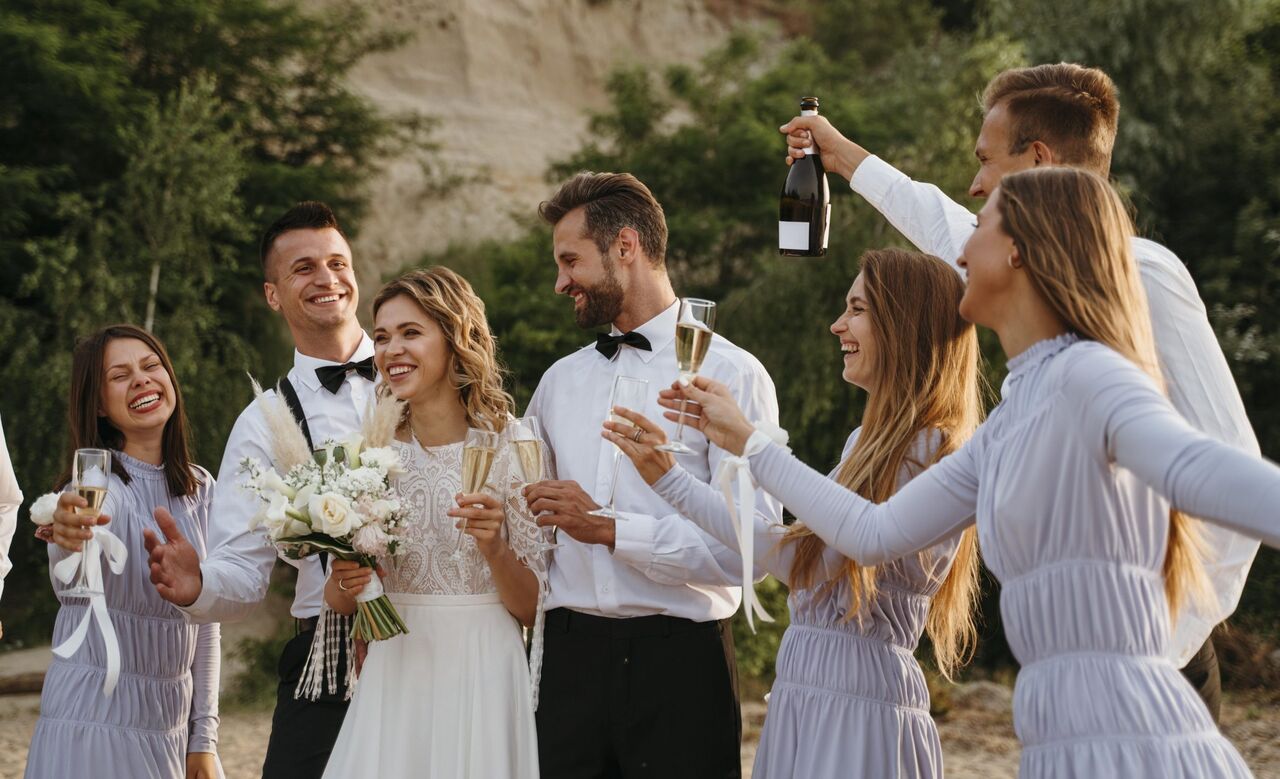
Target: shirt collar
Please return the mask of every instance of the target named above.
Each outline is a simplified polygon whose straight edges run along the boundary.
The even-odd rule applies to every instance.
[[[635,328],[632,332],[638,332],[648,340],[651,346],[651,352],[640,349],[632,349],[643,362],[648,363],[663,349],[674,340],[679,308],[678,297],[671,305],[649,320]],[[613,325],[610,331],[611,335],[618,335],[623,332]]]
[[[374,345],[368,334],[362,331],[362,339],[352,354],[348,359],[340,361],[330,361],[306,355],[295,349],[294,364],[294,373],[298,381],[309,390],[313,392],[319,391],[321,387],[315,371],[318,367],[342,364],[346,362],[359,361],[374,355]]]

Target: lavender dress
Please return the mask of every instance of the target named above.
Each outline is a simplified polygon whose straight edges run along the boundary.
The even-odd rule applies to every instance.
[[[930,601],[947,575],[959,540],[958,534],[925,551],[879,566],[876,595],[856,614],[849,617],[850,589],[844,570],[845,557],[827,548],[813,580],[825,583],[808,589],[792,589],[788,600],[791,618],[776,659],[776,675],[752,773],[753,779],[787,779],[793,777],[906,777],[930,779],[943,777],[942,754],[926,684],[914,652],[925,624]],[[672,468],[653,488],[677,510],[725,543],[737,543],[722,494],[680,468]],[[756,518],[756,565],[789,584],[795,545],[778,545],[784,527]],[[910,457],[917,462],[930,462],[937,436],[921,436]],[[907,467],[899,479],[901,484],[923,469]],[[846,456],[859,435],[856,429],[844,447]]]
[[[104,510],[112,519],[106,528],[122,540],[129,554],[123,573],[115,575],[104,565],[104,592],[121,653],[121,673],[112,697],[102,694],[105,671],[104,643],[95,622],[77,653],[67,660],[54,656],[43,685],[40,715],[29,751],[25,776],[29,779],[56,779],[91,776],[106,779],[171,779],[185,776],[187,752],[216,752],[220,654],[219,625],[190,625],[178,609],[160,598],[150,581],[142,530],[159,531],[152,514],[154,506],[168,507],[182,532],[203,556],[213,479],[206,470],[196,469],[202,482],[193,495],[171,497],[162,467],[146,464],[117,451],[113,452],[131,478],[128,485],[112,474]],[[61,644],[75,629],[86,612],[88,600],[63,596],[66,585],[53,581],[61,604],[54,628],[53,645]],[[52,543],[49,547],[50,568],[68,554]]]

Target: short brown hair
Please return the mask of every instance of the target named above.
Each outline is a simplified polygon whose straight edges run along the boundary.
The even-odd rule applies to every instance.
[[[317,201],[303,201],[294,205],[267,228],[260,242],[260,258],[264,279],[269,280],[268,258],[277,238],[287,232],[300,229],[319,229],[332,228],[346,239],[346,235],[341,228],[332,209],[324,203]]]
[[[1010,120],[1010,154],[1021,154],[1036,140],[1049,144],[1065,164],[1087,169],[1104,177],[1108,175],[1118,122],[1119,103],[1115,84],[1103,70],[1070,63],[1058,63],[1006,70],[997,75],[987,86],[983,96],[984,111],[989,112],[1000,103],[1006,106]]]
[[[539,205],[539,214],[548,224],[555,225],[576,208],[585,206],[586,235],[604,253],[624,227],[631,227],[638,233],[641,247],[655,268],[664,265],[668,232],[662,207],[647,187],[632,174],[581,172],[562,184],[553,196]]]

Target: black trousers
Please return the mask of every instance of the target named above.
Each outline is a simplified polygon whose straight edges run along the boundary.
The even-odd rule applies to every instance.
[[[741,723],[732,635],[728,621],[699,622],[662,616],[615,619],[598,617],[556,608],[547,614],[537,722],[541,776],[545,779],[631,779],[635,777],[660,777],[664,779],[738,779],[741,774],[740,753]]]
[[[1220,668],[1211,636],[1202,646],[1181,671],[1204,701],[1214,722],[1218,724],[1221,704],[1221,691]]]
[[[341,727],[348,706],[344,686],[346,657],[341,658],[338,675],[339,689],[335,694],[324,693],[315,701],[294,698],[294,694],[315,634],[313,629],[299,633],[287,643],[281,655],[278,668],[279,680],[276,706],[262,774],[263,779],[320,779]]]

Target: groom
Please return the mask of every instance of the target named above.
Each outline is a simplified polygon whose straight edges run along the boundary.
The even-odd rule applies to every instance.
[[[663,210],[645,185],[629,174],[582,173],[569,180],[538,210],[554,228],[554,255],[558,270],[555,292],[572,297],[577,324],[584,329],[611,325],[612,333],[556,362],[543,377],[526,412],[540,419],[559,479],[528,486],[525,495],[540,524],[559,527],[559,544],[551,564],[537,724],[541,775],[547,779],[634,777],[706,779],[740,776],[740,721],[730,619],[739,604],[742,558],[681,516],[649,489],[628,463],[619,469],[616,496],[619,521],[588,514],[606,500],[613,471],[612,446],[600,438],[614,377],[647,379],[649,399],[638,411],[672,430],[658,412],[655,395],[676,378],[675,335],[678,305],[665,265],[667,230]],[[716,335],[701,372],[730,386],[749,418],[777,422],[775,387],[756,358]],[[696,453],[680,457],[680,465],[707,482],[726,453],[687,428],[683,439]],[[767,521],[780,522],[779,503],[757,491],[757,510]]]
[[[374,394],[373,343],[357,322],[358,291],[350,248],[333,212],[321,202],[301,202],[290,209],[266,230],[260,248],[267,305],[283,315],[296,345],[293,367],[279,385],[313,448],[328,440],[339,440],[359,430],[363,413]],[[210,553],[202,564],[167,512],[158,508],[155,515],[167,542],[161,543],[148,531],[147,541],[153,582],[162,597],[178,606],[197,623],[235,621],[248,615],[264,599],[277,555],[262,529],[250,532],[249,521],[260,509],[254,497],[241,488],[240,463],[245,457],[271,462],[271,437],[257,403],[251,403],[238,418],[226,445],[213,500],[208,538]],[[281,653],[276,707],[263,770],[264,779],[318,779],[322,774],[347,709],[344,669],[339,668],[337,693],[324,692],[316,701],[296,698],[294,693],[313,639],[327,573],[321,560],[316,557],[285,561],[299,569],[291,612],[296,632]]]

